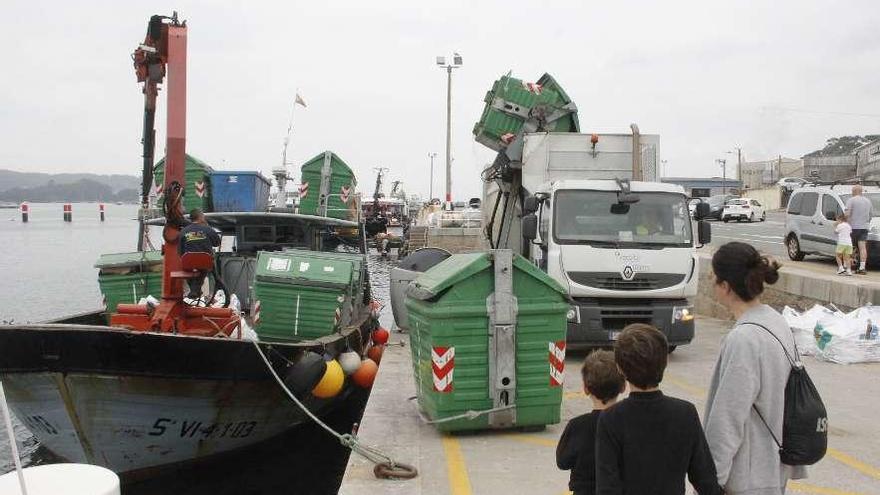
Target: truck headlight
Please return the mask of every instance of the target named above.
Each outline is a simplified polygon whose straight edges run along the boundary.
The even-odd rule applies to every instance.
[[[687,307],[673,307],[672,316],[672,323],[683,322],[681,323],[692,321],[694,318],[694,311],[692,305]]]
[[[578,323],[580,319],[579,314],[579,309],[575,306],[571,306],[568,310],[566,315],[568,322]]]

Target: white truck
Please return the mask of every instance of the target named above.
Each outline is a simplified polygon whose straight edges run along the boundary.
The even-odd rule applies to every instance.
[[[491,248],[510,248],[528,258],[567,289],[572,303],[568,315],[568,342],[570,346],[608,346],[626,325],[639,322],[652,324],[666,334],[671,351],[694,338],[694,309],[691,299],[697,294],[698,264],[694,248],[710,242],[710,226],[702,220],[692,224],[688,209],[688,197],[682,187],[656,182],[658,135],[641,135],[634,124],[630,134],[596,134],[539,132],[522,134],[522,153],[512,160],[499,154],[504,163],[497,162],[484,173],[484,223]],[[705,204],[700,204],[694,217],[698,219],[705,215]]]

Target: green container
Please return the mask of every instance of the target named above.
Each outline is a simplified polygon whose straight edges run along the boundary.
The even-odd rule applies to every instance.
[[[357,182],[353,172],[339,157],[330,151],[325,151],[307,162],[301,167],[301,180],[299,213],[351,220],[357,220],[358,215],[355,197],[355,193]]]
[[[282,252],[294,255],[305,256],[321,259],[341,260],[351,262],[352,264],[352,274],[351,293],[355,294],[359,292],[363,281],[366,277],[366,261],[363,254],[340,252],[327,252],[311,251],[291,248],[287,248]]]
[[[207,212],[212,211],[211,188],[210,175],[213,170],[211,166],[188,154],[186,156],[184,202],[184,207],[186,214],[195,208],[199,208]],[[154,167],[154,190],[164,192],[164,167],[165,161],[163,157]],[[163,194],[158,194],[159,205],[161,205]]]
[[[255,317],[259,313],[255,329],[262,341],[295,341],[310,340],[329,335],[350,321],[353,279],[356,264],[350,260],[334,259],[311,252],[302,251],[298,252],[260,252],[258,255],[254,287],[255,308],[253,312]]]
[[[498,152],[507,146],[509,140],[502,139],[506,135],[518,135],[521,131],[528,132],[544,131],[555,132],[580,132],[575,105],[558,83],[548,74],[544,74],[535,85],[509,76],[503,76],[494,83],[484,100],[486,104],[479,121],[475,126],[473,132],[477,141]],[[525,122],[531,122],[530,128],[524,129]]]
[[[501,250],[491,252],[456,254],[422,274],[407,287],[406,307],[409,313],[411,349],[415,380],[420,407],[433,421],[474,411],[484,411],[499,407],[500,392],[496,384],[507,378],[512,389],[515,417],[496,423],[488,413],[471,420],[463,418],[435,424],[442,431],[473,430],[546,425],[559,422],[562,394],[560,355],[563,364],[567,322],[566,313],[569,307],[564,288],[521,256],[513,254],[507,273],[512,272],[512,294],[516,299],[515,327],[507,331],[512,335],[508,349],[498,345],[501,333],[496,322],[490,323],[489,302],[505,291],[501,288],[494,296],[497,277],[495,266],[504,256]],[[499,360],[501,354],[510,356]]]
[[[95,266],[99,271],[99,287],[105,301],[105,310],[107,314],[114,313],[119,303],[136,303],[143,297],[150,295],[160,299],[162,290],[162,254],[158,251],[106,254],[101,256]]]

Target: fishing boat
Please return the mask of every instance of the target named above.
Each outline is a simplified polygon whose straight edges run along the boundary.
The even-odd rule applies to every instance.
[[[12,411],[45,447],[66,461],[102,465],[130,479],[148,477],[168,466],[204,460],[276,437],[342,406],[355,387],[369,387],[376,366],[363,359],[373,330],[377,328],[377,306],[371,299],[365,239],[359,224],[345,219],[268,210],[208,212],[204,218],[222,237],[221,249],[217,254],[177,252],[181,228],[186,222],[182,205],[185,188],[185,97],[186,24],[173,17],[152,16],[146,39],[134,56],[140,82],[145,82],[144,177],[152,177],[152,142],[156,87],[168,69],[168,116],[168,136],[161,218],[148,219],[143,215],[139,243],[154,228],[162,229],[163,250],[102,256],[100,278],[107,305],[105,309],[37,324],[0,326],[0,373]],[[184,297],[184,283],[201,272],[209,271],[210,289],[205,298]],[[127,295],[129,288],[134,298],[123,302],[113,289],[114,285]],[[151,189],[150,180],[144,180],[144,199]],[[309,445],[291,445],[291,449],[311,449]]]

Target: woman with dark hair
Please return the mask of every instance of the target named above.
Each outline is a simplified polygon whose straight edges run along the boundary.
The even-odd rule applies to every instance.
[[[784,493],[787,480],[806,477],[804,468],[783,465],[774,438],[782,438],[785,386],[792,367],[782,347],[791,355],[795,354],[794,340],[787,322],[776,310],[762,303],[759,298],[766,285],[778,281],[780,264],[760,254],[755,248],[745,243],[732,242],[722,246],[713,254],[714,289],[715,299],[729,309],[737,320],[733,328],[723,340],[711,383],[704,416],[706,437],[716,466],[719,482],[727,494],[762,495],[776,495]]]

